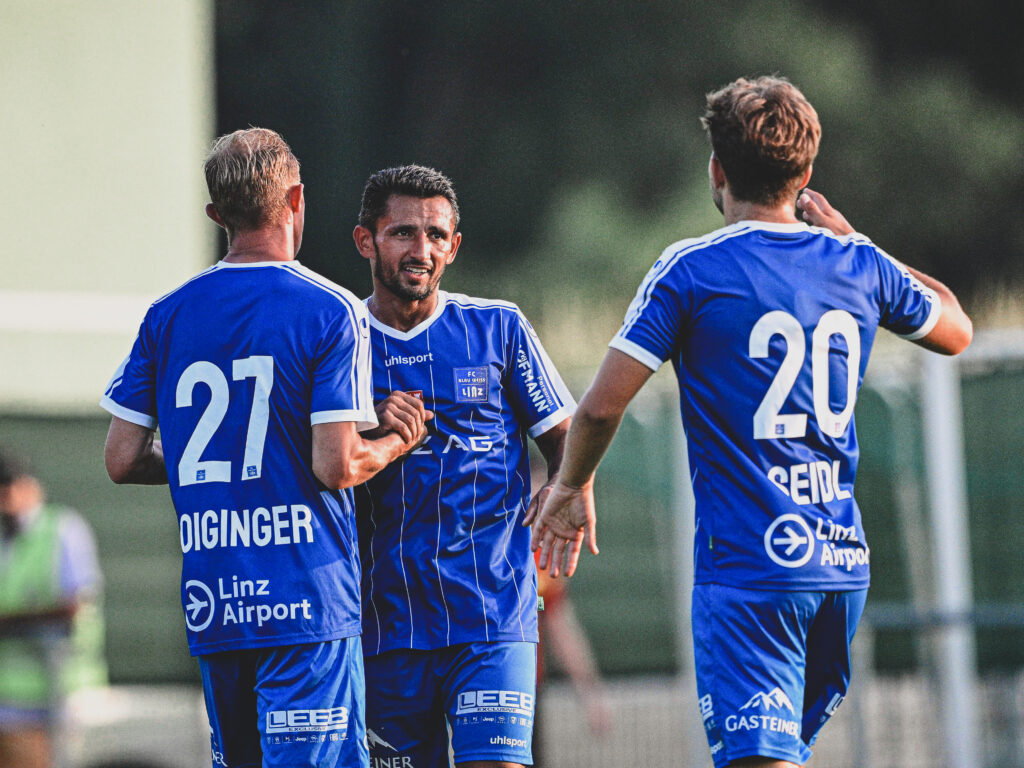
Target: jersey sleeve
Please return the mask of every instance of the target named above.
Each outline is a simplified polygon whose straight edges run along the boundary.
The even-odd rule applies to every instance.
[[[100,401],[100,406],[116,417],[149,429],[156,429],[157,423],[155,365],[149,313],[143,322],[129,354],[114,373]]]
[[[373,406],[371,349],[368,314],[361,302],[343,302],[345,309],[327,328],[313,366],[311,412],[311,424],[351,421],[356,423],[358,430],[363,431],[377,426],[378,422]]]
[[[572,415],[575,411],[576,403],[544,349],[537,334],[521,311],[516,309],[512,322],[511,335],[511,373],[507,381],[507,395],[513,406],[524,420],[531,438],[539,436]]]
[[[669,260],[663,256],[653,266],[645,277],[628,309],[622,326],[608,345],[630,356],[655,371],[671,357],[678,344],[679,332],[686,316],[685,299],[687,274],[678,260]]]
[[[880,296],[881,306],[880,325],[901,337],[912,341],[926,336],[935,326],[941,313],[941,300],[935,292],[915,279],[904,266],[884,252],[876,248],[875,253],[877,259],[880,279]]]

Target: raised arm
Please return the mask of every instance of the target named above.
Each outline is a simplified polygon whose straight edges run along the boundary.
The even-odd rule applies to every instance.
[[[318,479],[329,488],[336,489],[348,488],[365,482],[393,461],[419,445],[427,435],[425,423],[434,414],[423,409],[421,402],[411,397],[412,406],[401,420],[403,426],[397,431],[389,431],[379,436],[365,437],[358,432],[354,422],[332,422],[313,425],[313,470]]]
[[[950,289],[942,283],[926,274],[904,264],[904,268],[917,280],[937,294],[941,303],[941,311],[938,321],[928,334],[913,342],[934,352],[949,355],[960,354],[970,343],[973,336],[973,324]],[[855,231],[843,215],[833,207],[822,194],[806,188],[796,201],[805,221],[814,226],[826,228],[838,235],[847,235]]]
[[[607,354],[593,382],[581,401],[570,426],[563,461],[547,498],[534,525],[531,548],[540,549],[539,568],[548,568],[554,578],[564,571],[567,576],[573,575],[585,538],[592,553],[598,554],[596,539],[596,515],[593,497],[594,473],[611,442],[623,417],[626,407],[653,372],[650,368],[619,350],[611,349]]]
[[[105,465],[109,476],[114,483],[123,484],[159,485],[168,483],[161,442],[155,439],[155,430],[122,419],[114,415],[111,421],[104,449]]]

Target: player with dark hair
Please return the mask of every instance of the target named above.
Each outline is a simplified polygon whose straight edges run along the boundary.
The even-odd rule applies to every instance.
[[[368,438],[358,432],[377,426],[371,392],[369,326],[366,308],[353,294],[296,263],[306,211],[298,162],[286,143],[273,131],[255,128],[226,135],[215,143],[204,166],[211,198],[206,214],[229,233],[227,256],[155,302],[147,313],[130,354],[112,380],[101,403],[113,416],[105,450],[107,471],[117,483],[168,483],[177,514],[183,560],[182,597],[190,649],[200,659],[215,766],[364,766],[368,764],[363,713],[364,683],[360,637],[359,567],[351,489],[423,440],[427,414],[417,402],[407,408],[401,425]]]
[[[381,766],[447,766],[450,739],[456,765],[497,767],[530,764],[536,677],[537,581],[528,532],[520,525],[531,505],[527,437],[533,437],[547,461],[549,478],[557,468],[574,403],[528,321],[514,304],[441,292],[438,283],[459,249],[458,206],[450,180],[431,168],[407,166],[379,171],[368,180],[354,237],[358,250],[372,265],[374,293],[367,299],[374,356],[374,395],[381,427],[398,427],[408,406],[421,400],[434,415],[426,442],[355,490],[363,570],[363,634],[367,684],[367,726],[372,761]]]
[[[573,422],[562,467],[536,523],[533,541],[541,550],[540,565],[573,572],[584,537],[593,545],[594,509],[590,490],[597,465],[611,441],[628,403],[662,362],[670,359],[678,377],[696,507],[695,574],[692,615],[699,703],[715,765],[787,767],[804,764],[818,732],[844,698],[850,677],[849,646],[862,611],[869,581],[869,552],[853,490],[858,452],[852,412],[878,327],[935,351],[956,355],[970,343],[973,326],[948,287],[892,259],[849,226],[821,195],[807,190],[798,199],[808,225],[798,220],[794,203],[809,179],[820,136],[817,114],[801,93],[784,78],[738,80],[708,96],[704,123],[713,148],[709,170],[712,198],[725,217],[725,228],[668,246],[645,277]]]

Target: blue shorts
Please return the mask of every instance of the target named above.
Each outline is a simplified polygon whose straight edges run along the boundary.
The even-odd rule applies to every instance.
[[[214,768],[366,768],[368,764],[363,703],[365,694],[360,637],[356,636],[328,642],[216,653],[198,657],[211,731],[211,742]]]
[[[367,733],[371,755],[379,766],[448,766],[448,728],[455,763],[479,760],[532,764],[532,736],[536,682],[537,644],[526,642],[482,642],[457,645],[435,650],[396,650],[365,658],[367,697]]]
[[[742,589],[712,584],[694,586],[692,620],[699,706],[716,768],[744,757],[761,756],[803,765],[809,758],[817,733],[838,707],[847,691],[851,669],[849,647],[864,607],[867,590],[836,592],[792,592]]]

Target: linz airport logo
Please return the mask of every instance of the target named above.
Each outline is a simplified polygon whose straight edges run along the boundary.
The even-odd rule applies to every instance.
[[[188,580],[185,586],[185,602],[184,607],[186,624],[188,629],[194,632],[199,632],[207,628],[211,623],[214,617],[215,607],[215,602],[213,593],[207,585],[197,580]]]
[[[814,535],[806,521],[800,515],[789,513],[776,518],[766,531],[764,537],[764,546],[770,559],[779,565],[788,568],[798,568],[810,561],[814,551]]]
[[[484,366],[456,368],[453,369],[455,389],[455,401],[461,403],[486,402],[488,398],[489,386],[488,367]]]

